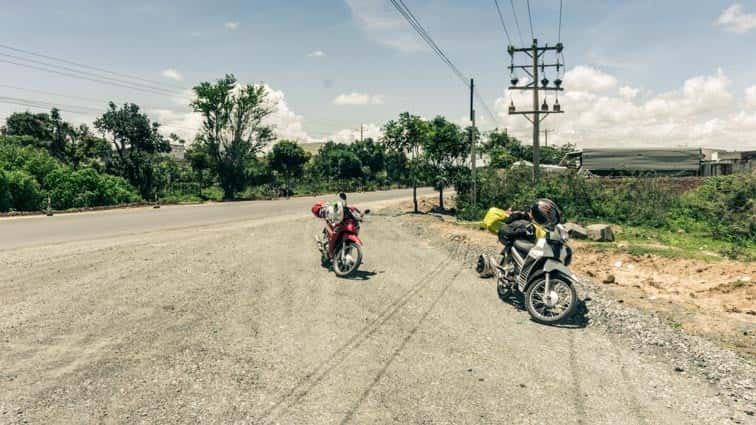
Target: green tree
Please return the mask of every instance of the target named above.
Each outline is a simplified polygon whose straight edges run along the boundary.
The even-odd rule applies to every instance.
[[[29,136],[40,142],[40,147],[48,147],[49,143],[52,139],[52,125],[50,115],[46,113],[39,113],[23,112],[21,113],[13,113],[6,119],[6,123],[2,130],[2,135],[13,136]]]
[[[302,177],[304,165],[309,161],[310,156],[298,143],[286,140],[282,140],[275,144],[268,155],[268,163],[271,169],[281,176],[283,176],[287,195],[288,196],[290,188],[290,179],[295,178]]]
[[[274,109],[267,100],[267,91],[262,85],[238,85],[235,77],[229,74],[213,83],[204,82],[194,87],[195,98],[191,105],[203,118],[203,125],[198,136],[198,141],[204,144],[211,159],[211,164],[217,175],[226,198],[232,198],[240,191],[244,189],[248,181],[246,172],[248,162],[267,144],[274,138],[272,128],[262,123],[263,119],[272,113]]]
[[[82,124],[74,131],[75,139],[70,155],[70,163],[76,168],[92,168],[100,172],[104,172],[107,165],[112,161],[112,150],[108,141],[92,133],[86,125]]]
[[[443,195],[443,190],[453,178],[456,171],[463,163],[469,151],[469,139],[456,124],[450,122],[443,117],[437,116],[430,123],[430,136],[425,141],[423,152],[427,161],[429,170],[435,176],[435,184],[439,192],[439,207],[444,210]]]
[[[419,213],[417,197],[417,184],[423,164],[420,155],[421,147],[427,144],[427,140],[430,134],[430,128],[427,122],[418,116],[411,115],[407,112],[402,112],[397,121],[391,120],[383,127],[383,142],[389,150],[400,152],[410,155],[409,167],[413,190],[414,213]]]
[[[391,182],[396,182],[402,184],[409,182],[409,167],[408,160],[404,152],[391,151],[387,151],[385,155],[387,180]]]
[[[194,173],[194,180],[198,182],[200,191],[199,196],[203,196],[202,191],[214,183],[214,179],[213,160],[208,149],[208,145],[200,142],[191,144],[185,151],[185,159],[189,162],[190,166]]]
[[[158,154],[170,152],[170,146],[168,142],[159,132],[159,123],[151,122],[138,106],[132,103],[128,103],[119,108],[111,101],[108,110],[100,118],[95,121],[95,126],[108,140],[115,149],[115,154],[109,164],[109,169],[116,174],[121,176],[137,188],[144,199],[152,199],[157,191],[154,167],[154,162]]]
[[[358,156],[352,151],[348,145],[340,143],[335,143],[331,141],[321,147],[314,159],[314,168],[319,175],[327,179],[350,180],[356,179],[362,177],[362,164]]]
[[[386,171],[386,147],[380,143],[376,143],[372,138],[368,138],[361,141],[356,141],[350,145],[350,149],[356,154],[362,164],[364,177],[368,180],[377,180],[379,175]]]

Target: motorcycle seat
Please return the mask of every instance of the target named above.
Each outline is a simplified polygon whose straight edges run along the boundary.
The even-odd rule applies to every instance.
[[[530,242],[526,240],[516,240],[513,245],[513,246],[519,253],[523,254],[527,254],[535,245],[535,243]]]

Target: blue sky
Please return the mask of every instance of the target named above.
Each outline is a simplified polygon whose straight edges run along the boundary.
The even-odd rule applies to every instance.
[[[374,136],[380,124],[406,110],[428,117],[439,113],[463,124],[467,113],[467,90],[400,17],[387,0],[305,1],[144,1],[116,2],[87,0],[4,2],[0,19],[3,32],[2,44],[184,87],[233,72],[243,82],[265,82],[283,107],[275,120],[282,136],[310,140],[327,137],[350,138],[363,123]],[[756,1],[610,1],[564,0],[562,35],[569,72],[563,104],[568,113],[551,121],[555,143],[571,141],[588,146],[620,143],[677,145],[701,143],[737,147],[756,139],[756,88],[752,107],[746,91],[756,85]],[[498,126],[505,126],[528,141],[527,122],[522,117],[507,117],[504,112],[510,98],[505,89],[509,79],[506,40],[492,0],[404,0],[438,44],[465,74],[475,78],[480,93],[498,116]],[[61,93],[60,97],[0,86],[0,96],[98,108],[108,100],[131,101],[141,105],[170,129],[188,136],[197,124],[181,96],[160,96],[46,73],[0,62],[1,85]],[[556,42],[559,0],[532,0],[534,34],[543,42]],[[513,0],[524,40],[530,39],[526,0]],[[499,0],[511,36],[520,44],[509,0]],[[96,114],[88,109],[79,115],[68,115],[73,120],[90,121]],[[25,107],[0,103],[0,116]],[[478,107],[482,128],[495,126]],[[25,55],[0,48],[0,54]],[[0,61],[15,59],[0,55]]]

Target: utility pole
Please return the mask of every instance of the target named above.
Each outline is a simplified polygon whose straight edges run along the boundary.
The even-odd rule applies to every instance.
[[[361,124],[360,129],[360,142],[363,142],[363,132],[364,124]]]
[[[548,134],[550,130],[549,129],[545,129],[543,130],[545,139],[544,142],[544,146],[547,147],[548,147]]]
[[[557,99],[551,110],[545,100],[539,108],[539,91],[553,91],[557,93],[563,90],[561,86],[562,80],[558,78],[559,70],[565,66],[557,60],[555,64],[547,64],[543,62],[542,57],[547,51],[554,51],[558,54],[562,52],[564,46],[561,42],[553,46],[539,46],[537,39],[533,39],[532,46],[523,48],[516,48],[511,45],[507,48],[511,58],[510,71],[512,75],[510,90],[531,90],[533,94],[533,103],[532,110],[526,111],[517,111],[513,103],[509,106],[509,115],[524,115],[533,125],[533,173],[534,181],[538,181],[540,177],[540,122],[550,114],[555,113],[563,113]],[[523,86],[516,86],[519,80],[514,74],[515,69],[521,69],[532,78],[530,82]],[[515,65],[514,60],[515,53],[523,53],[532,59],[532,65]],[[553,86],[549,86],[549,81],[545,74],[545,69],[555,67],[558,76],[553,82]],[[539,69],[545,75],[539,82]]]
[[[471,128],[470,133],[471,155],[471,166],[472,188],[471,202],[474,209],[476,205],[476,148],[475,125],[474,94],[474,79],[470,78],[470,112]]]

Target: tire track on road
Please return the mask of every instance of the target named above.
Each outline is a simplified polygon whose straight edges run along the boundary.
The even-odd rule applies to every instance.
[[[638,423],[645,425],[649,423],[643,414],[643,410],[636,395],[637,391],[636,387],[632,384],[623,360],[623,356],[617,345],[609,338],[609,344],[611,345],[616,356],[623,382],[626,389],[624,392],[627,396],[629,400],[628,408]]]
[[[327,377],[329,373],[345,360],[352,352],[364,343],[400,310],[417,294],[421,291],[454,260],[460,248],[457,247],[433,269],[420,278],[413,286],[397,299],[389,304],[379,315],[343,344],[318,366],[298,381],[296,385],[284,394],[260,415],[255,422],[264,422],[270,419],[278,418],[307,395],[310,391]],[[280,406],[284,406],[277,414],[273,414]]]
[[[420,327],[425,321],[430,313],[435,307],[451,286],[456,280],[463,268],[461,266],[454,274],[433,301],[414,326],[394,351],[378,373],[370,383],[360,397],[349,410],[340,424],[344,425],[350,422],[359,408],[367,398],[374,388],[385,375],[388,369],[394,361],[405,348],[411,339],[416,333]],[[464,256],[466,259],[467,252]]]
[[[577,357],[575,346],[575,336],[573,332],[570,332],[568,340],[569,352],[569,365],[573,383],[574,400],[573,401],[577,420],[577,424],[582,425],[588,423],[584,420],[587,416],[585,398],[582,387],[581,379],[578,372]]]

